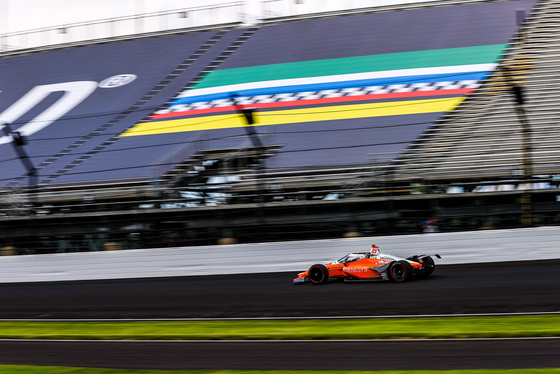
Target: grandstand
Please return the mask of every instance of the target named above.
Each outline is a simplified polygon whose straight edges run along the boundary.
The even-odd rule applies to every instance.
[[[0,160],[2,164],[2,246],[16,247],[22,253],[144,247],[214,243],[229,236],[242,241],[270,240],[419,231],[421,220],[434,216],[446,222],[446,229],[471,229],[483,226],[510,227],[521,225],[521,213],[532,213],[531,224],[558,224],[556,131],[553,126],[558,99],[555,90],[558,9],[552,0],[461,0],[412,2],[367,8],[264,19],[254,25],[232,22],[209,27],[186,28],[138,35],[6,52],[0,60],[1,121],[28,141],[16,144],[12,133],[0,138]],[[533,204],[522,207],[518,200],[530,190]]]

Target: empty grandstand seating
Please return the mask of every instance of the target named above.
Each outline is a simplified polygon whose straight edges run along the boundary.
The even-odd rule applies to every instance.
[[[371,155],[398,155],[444,113],[459,104],[466,93],[471,92],[492,68],[516,29],[515,11],[522,6],[528,11],[534,2],[526,1],[486,2],[388,12],[378,12],[271,24],[251,29],[240,28],[160,37],[51,51],[2,59],[6,92],[13,103],[23,91],[15,88],[76,81],[99,82],[112,75],[134,74],[137,78],[129,85],[107,89],[97,88],[85,101],[50,125],[30,135],[29,153],[37,168],[40,184],[95,183],[102,181],[151,180],[150,165],[165,154],[203,137],[206,149],[235,148],[244,141],[245,133],[242,120],[230,104],[216,104],[220,100],[228,102],[231,94],[240,95],[242,103],[258,107],[256,128],[279,150],[267,159],[267,170],[284,170],[363,166],[371,162]],[[26,183],[25,172],[16,160],[4,161],[7,170],[2,179],[4,185]],[[36,112],[56,100],[54,93],[35,107]],[[34,117],[30,111],[13,123],[16,128]],[[2,146],[3,159],[13,158],[10,147]],[[199,108],[213,107],[215,111],[204,110]],[[196,93],[216,92],[210,96]]]
[[[175,198],[204,187],[205,179],[218,175],[236,175],[226,180],[228,196],[259,196],[263,185],[289,202],[301,194],[328,200],[329,193],[350,196],[377,196],[371,192],[414,193],[416,179],[463,181],[509,178],[523,168],[522,109],[531,128],[533,174],[556,174],[560,153],[555,147],[560,132],[553,125],[560,100],[556,91],[559,46],[555,28],[560,7],[548,0],[460,1],[443,0],[293,19],[270,20],[258,26],[227,25],[217,29],[110,42],[38,52],[14,54],[0,58],[0,119],[28,137],[29,143],[23,146],[37,170],[40,190],[39,203],[72,202],[94,193],[100,200],[147,201],[172,193]],[[0,137],[0,160],[4,170],[0,182],[10,197],[18,186],[30,184],[27,173],[10,146],[11,139]],[[244,108],[255,108],[253,129],[262,145],[253,144],[246,119],[240,112]],[[511,90],[513,83],[523,88],[528,102],[516,106]]]
[[[554,1],[542,1],[536,7],[512,42],[512,47],[502,60],[499,67],[475,94],[471,95],[461,106],[441,119],[438,124],[424,134],[417,143],[401,156],[399,170],[402,177],[421,176],[427,178],[503,178],[519,176],[523,167],[523,149],[526,145],[531,147],[531,163],[533,175],[558,175],[559,153],[555,146],[560,134],[555,125],[559,100],[557,87],[558,53],[558,35],[551,31],[551,25],[556,24],[560,9]],[[519,108],[511,89],[513,84],[523,87],[525,99],[524,108],[531,132],[530,144],[524,144],[522,133],[523,126],[517,112]]]

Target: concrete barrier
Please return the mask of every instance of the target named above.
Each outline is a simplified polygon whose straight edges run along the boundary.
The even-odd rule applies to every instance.
[[[17,256],[0,256],[0,283],[117,279],[155,277],[188,276],[228,274],[285,272],[306,270],[311,264],[328,262],[354,251],[368,251],[372,243],[378,244],[382,252],[404,257],[415,254],[441,254],[442,259],[435,262],[439,265],[473,263],[560,259],[560,227],[546,227],[514,230],[493,230],[453,233],[438,233],[396,236],[370,237],[355,237],[330,240],[303,241],[168,248]]]

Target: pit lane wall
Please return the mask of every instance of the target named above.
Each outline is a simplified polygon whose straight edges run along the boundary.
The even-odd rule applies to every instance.
[[[418,254],[440,254],[442,259],[435,259],[437,265],[560,259],[558,244],[560,240],[560,227],[449,233],[438,233],[396,236],[347,238],[330,240],[224,245],[100,252],[55,254],[0,257],[0,283],[11,283],[124,279],[156,277],[193,276],[253,273],[295,272],[305,270],[314,263],[326,263],[339,258],[348,252],[363,252],[369,250],[372,243],[378,244],[383,252],[402,257]]]

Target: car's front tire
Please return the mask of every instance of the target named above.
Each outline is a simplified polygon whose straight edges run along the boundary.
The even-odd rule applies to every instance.
[[[308,271],[308,277],[311,283],[319,285],[319,284],[323,284],[327,282],[329,277],[329,273],[327,268],[323,265],[321,264],[318,264],[311,266]]]
[[[395,261],[389,266],[388,271],[389,279],[395,282],[403,282],[407,280],[412,276],[413,270],[412,266],[406,261]]]

